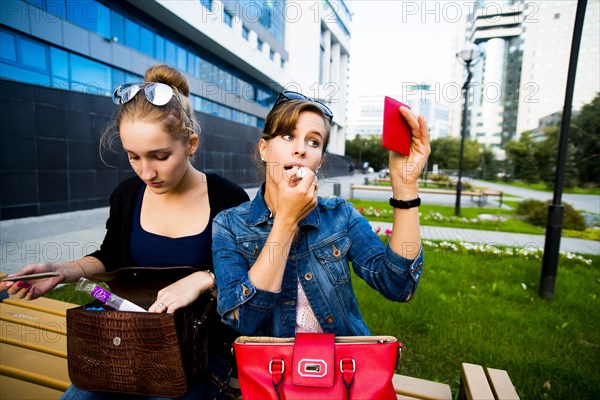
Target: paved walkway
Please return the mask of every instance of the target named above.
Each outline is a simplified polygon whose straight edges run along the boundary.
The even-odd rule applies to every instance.
[[[108,216],[108,207],[89,210],[10,220],[0,221],[0,273],[12,273],[25,264],[37,262],[54,262],[78,258],[91,252],[98,248],[105,234],[105,222]],[[450,228],[423,226],[421,231],[423,239],[472,242],[484,244],[513,246],[525,248],[544,248],[544,236]],[[354,174],[356,175],[327,179],[320,182],[319,191],[320,196],[332,196],[338,187],[342,197],[348,198],[350,183],[364,183],[365,177],[372,179],[377,175]],[[561,250],[570,252],[586,254],[600,254],[600,242],[562,237],[561,242]],[[424,203],[450,205],[454,205],[455,197],[446,195],[424,195],[422,197]],[[361,199],[386,200],[390,195],[385,192],[357,192]],[[598,196],[591,196],[582,200],[582,204],[590,204],[592,208],[598,201]],[[461,205],[465,207],[476,206],[469,198],[463,198]],[[384,232],[391,224],[373,223],[374,228],[379,226]],[[246,189],[252,199],[256,193],[257,188]],[[487,207],[497,207],[496,199],[488,201]],[[508,191],[505,186],[502,190]]]

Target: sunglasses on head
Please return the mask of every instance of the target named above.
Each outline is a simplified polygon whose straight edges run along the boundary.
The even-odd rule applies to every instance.
[[[272,108],[274,109],[284,102],[291,100],[302,100],[309,101],[316,104],[320,107],[324,114],[329,120],[331,122],[333,118],[333,114],[331,110],[326,105],[319,101],[308,97],[300,93],[292,91],[284,91],[279,94]]]
[[[112,99],[115,104],[120,105],[127,103],[134,98],[139,91],[143,89],[146,99],[152,104],[158,106],[162,106],[168,103],[174,95],[174,91],[172,87],[163,83],[151,82],[153,83],[144,82],[142,83],[131,83],[123,84],[116,88],[113,94]]]

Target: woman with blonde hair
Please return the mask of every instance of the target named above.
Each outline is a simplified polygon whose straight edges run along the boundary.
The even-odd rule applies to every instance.
[[[221,211],[249,200],[246,192],[237,185],[217,175],[203,172],[194,167],[191,161],[199,146],[199,129],[188,97],[190,92],[188,80],[182,73],[166,65],[157,65],[147,70],[143,82],[124,84],[115,89],[113,101],[120,106],[114,126],[106,129],[100,142],[109,148],[114,141],[120,142],[136,175],[120,183],[110,197],[110,211],[105,238],[99,250],[80,259],[68,262],[30,264],[22,268],[17,275],[45,272],[57,272],[59,276],[45,279],[0,284],[0,288],[19,298],[33,299],[43,295],[59,284],[78,281],[82,277],[91,277],[96,274],[131,266],[150,267],[191,266],[199,270],[160,290],[150,312],[169,313],[193,303],[202,294],[215,286],[211,249],[212,239],[212,220]],[[197,382],[192,382],[183,398],[190,399],[214,399],[223,397],[223,384],[228,382],[230,371],[230,344],[236,335],[235,331],[218,322],[209,328],[209,373]],[[63,399],[117,399],[117,394],[84,391],[71,385]]]

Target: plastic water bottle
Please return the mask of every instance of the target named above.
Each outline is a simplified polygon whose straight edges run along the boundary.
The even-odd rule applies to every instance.
[[[79,280],[76,286],[76,290],[86,292],[115,310],[124,311],[147,312],[145,309],[104,289],[95,283],[83,277],[79,279]]]

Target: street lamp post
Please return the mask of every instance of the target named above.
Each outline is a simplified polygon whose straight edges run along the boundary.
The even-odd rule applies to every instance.
[[[552,298],[554,294],[555,282],[559,258],[559,254],[564,208],[561,202],[564,179],[568,140],[571,120],[572,104],[580,45],[584,21],[587,0],[578,0],[573,33],[566,86],[566,90],[562,116],[556,167],[554,194],[552,204],[549,205],[540,285],[539,293],[542,298]]]
[[[462,89],[464,101],[462,118],[461,139],[459,156],[458,177],[456,194],[455,213],[456,216],[460,216],[460,206],[462,186],[462,173],[463,163],[464,143],[466,135],[468,103],[468,90],[470,81],[472,77],[472,73],[470,67],[478,61],[481,55],[481,51],[479,50],[478,46],[471,42],[466,42],[462,50],[457,53],[456,57],[464,63],[467,71],[467,77],[463,86]]]

